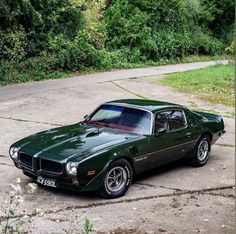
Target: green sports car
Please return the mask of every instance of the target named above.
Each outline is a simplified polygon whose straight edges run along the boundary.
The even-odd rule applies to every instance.
[[[194,166],[203,166],[208,161],[212,144],[224,133],[224,123],[222,117],[208,113],[192,111],[183,106],[171,103],[150,100],[132,99],[125,99],[104,103],[95,110],[92,114],[85,116],[84,121],[71,125],[48,130],[29,136],[13,144],[10,148],[9,153],[16,167],[22,170],[24,174],[32,178],[41,184],[50,187],[70,189],[81,191],[89,191],[94,190],[98,191],[103,198],[116,198],[125,194],[132,182],[133,176],[142,172],[184,157]]]

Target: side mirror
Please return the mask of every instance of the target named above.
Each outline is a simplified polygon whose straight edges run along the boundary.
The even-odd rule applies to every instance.
[[[85,115],[84,118],[85,122],[87,119],[88,121],[89,115]]]
[[[158,136],[162,134],[166,133],[166,129],[164,128],[160,128],[159,130],[158,128],[158,132],[157,130],[154,135],[157,137]]]

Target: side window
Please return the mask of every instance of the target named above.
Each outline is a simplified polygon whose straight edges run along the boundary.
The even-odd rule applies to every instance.
[[[163,130],[163,129],[168,130],[168,120],[170,112],[160,112],[156,114],[155,123],[155,132]]]
[[[170,115],[169,116],[168,125],[169,123],[169,129],[168,129],[169,131],[178,129],[182,128],[186,125],[186,121],[183,111],[179,110],[175,110],[177,111],[172,111]]]
[[[185,109],[185,114],[187,121],[188,119],[188,124],[192,125],[196,124],[197,120],[195,115],[191,112],[188,110],[186,111]]]
[[[170,111],[160,112],[156,114],[155,123],[155,132],[164,129],[167,131],[170,131],[179,129],[183,128],[186,124],[186,121],[185,116],[182,110],[174,110]]]

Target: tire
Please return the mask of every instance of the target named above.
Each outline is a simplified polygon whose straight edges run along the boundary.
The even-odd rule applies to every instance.
[[[133,171],[131,166],[129,162],[127,160],[123,159],[118,159],[118,160],[111,163],[108,168],[103,182],[103,186],[99,191],[101,196],[108,199],[117,198],[122,196],[125,194],[132,182],[133,175]]]
[[[193,155],[190,159],[190,164],[195,167],[199,167],[204,166],[207,162],[210,156],[211,143],[210,139],[208,135],[203,135],[198,141],[195,146],[193,150]]]

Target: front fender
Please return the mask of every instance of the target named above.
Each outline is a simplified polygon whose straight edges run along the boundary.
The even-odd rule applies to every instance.
[[[128,152],[127,154],[126,150],[114,151],[108,150],[110,151],[101,152],[94,155],[89,156],[88,158],[79,163],[78,174],[78,178],[80,182],[80,184],[83,188],[84,191],[96,190],[100,189],[103,185],[103,181],[104,181],[107,169],[110,163],[115,160],[119,158],[123,157],[127,155],[128,157]]]
[[[103,184],[105,177],[107,169],[107,166],[108,168],[110,162],[108,162],[102,170],[92,179],[84,186],[84,191],[91,191],[100,189],[103,185]]]

